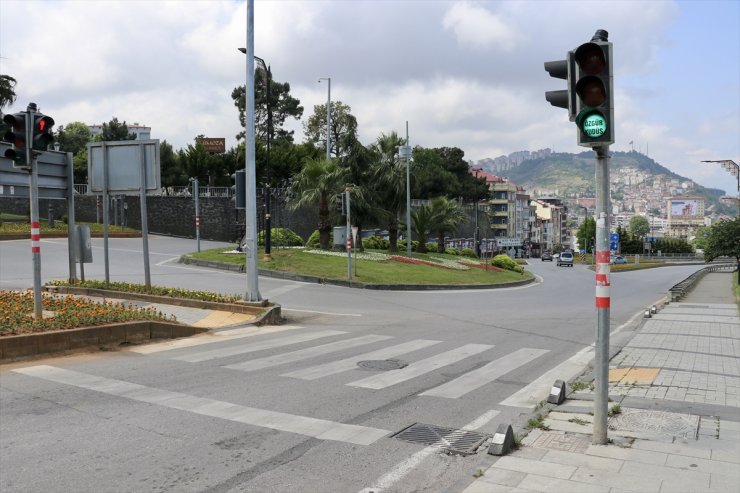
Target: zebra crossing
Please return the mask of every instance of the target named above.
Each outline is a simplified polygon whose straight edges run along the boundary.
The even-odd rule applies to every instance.
[[[253,372],[298,363],[371,344],[388,343],[392,345],[355,355],[316,365],[311,365],[279,374],[283,377],[310,381],[358,369],[358,362],[372,360],[382,360],[404,356],[409,359],[414,352],[434,346],[442,345],[444,341],[421,339],[398,342],[394,336],[372,334],[354,337],[342,330],[320,330],[311,332],[290,333],[254,342],[241,342],[212,349],[198,349],[191,346],[185,353],[172,355],[171,359],[193,363],[204,362],[237,356],[244,356],[270,349],[285,349],[285,351],[268,356],[251,358],[241,362],[222,365],[225,369],[246,372]],[[373,390],[380,390],[400,384],[493,349],[495,345],[483,344],[466,344],[438,352],[431,356],[411,362],[403,368],[384,371],[344,384],[351,387]],[[422,396],[457,399],[546,354],[550,350],[534,348],[521,348],[441,385],[418,394]],[[290,350],[290,346],[308,342],[316,344],[302,349]],[[329,338],[342,338],[331,342],[323,342]]]
[[[358,335],[339,330],[296,331],[296,327],[285,327],[271,333],[260,330],[234,330],[215,337],[190,338],[187,343],[156,343],[131,350],[145,357],[158,357],[187,363],[215,365],[229,371],[252,372],[259,370],[274,371],[281,378],[313,381],[357,369],[360,361],[385,360],[402,356],[408,364],[398,369],[383,371],[344,383],[348,387],[377,391],[415,379],[476,356],[475,368],[449,381],[418,394],[426,398],[458,399],[529,363],[546,354],[550,350],[535,348],[522,348],[491,360],[480,366],[480,358],[493,351],[495,345],[470,343],[456,346],[449,341],[423,339],[401,340],[394,336],[374,334]],[[202,415],[324,439],[363,445],[368,445],[389,434],[388,430],[343,423],[263,409],[167,390],[47,365],[39,365],[11,370],[20,374],[101,393]],[[311,362],[317,358],[342,352],[344,357],[318,364]],[[384,344],[386,346],[368,351],[360,351],[363,346]],[[347,351],[360,350],[355,356],[346,357]],[[274,354],[262,357],[259,352],[267,350]],[[232,363],[234,357],[247,358],[240,362]],[[278,368],[290,364],[292,369],[285,371]],[[228,364],[220,364],[223,358],[230,358]],[[296,345],[310,346],[295,350]],[[428,355],[430,350],[436,351],[432,356]]]

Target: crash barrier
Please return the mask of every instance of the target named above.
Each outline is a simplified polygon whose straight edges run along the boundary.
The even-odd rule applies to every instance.
[[[711,265],[695,272],[685,279],[669,289],[669,297],[672,302],[678,301],[689,292],[700,279],[707,273],[721,271],[733,271],[737,268],[735,264],[718,264],[716,265]]]

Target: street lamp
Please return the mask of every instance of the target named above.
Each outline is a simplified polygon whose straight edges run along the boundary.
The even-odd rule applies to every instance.
[[[406,163],[406,241],[407,257],[411,257],[412,248],[411,233],[411,211],[410,188],[410,172],[411,148],[409,144],[408,125],[408,120],[406,123],[406,137],[405,144],[399,148],[399,152]]]
[[[331,135],[330,131],[331,125],[331,77],[325,78],[319,78],[318,80],[319,84],[322,80],[326,80],[328,83],[327,110],[327,114],[326,135],[326,159],[329,160],[330,158],[331,142]]]
[[[479,209],[477,188],[476,186],[475,207],[475,224],[474,239],[476,255],[480,258],[481,255],[479,234],[478,211]],[[475,176],[477,182],[478,179],[478,175],[482,168],[474,168]]]

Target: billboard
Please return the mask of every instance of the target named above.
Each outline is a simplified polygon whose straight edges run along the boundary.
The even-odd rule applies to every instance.
[[[670,201],[671,211],[671,217],[697,217],[702,215],[699,211],[699,200],[695,199],[674,199]]]

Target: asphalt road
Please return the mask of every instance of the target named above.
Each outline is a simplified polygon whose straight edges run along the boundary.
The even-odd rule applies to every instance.
[[[259,288],[262,296],[282,305],[286,324],[236,335],[230,340],[150,352],[148,346],[3,365],[0,371],[0,490],[9,492],[128,491],[283,492],[460,491],[473,480],[474,471],[490,460],[483,449],[469,456],[442,453],[436,448],[391,437],[414,423],[492,434],[500,424],[522,425],[537,402],[545,397],[555,378],[568,378],[584,368],[595,333],[594,274],[581,265],[570,268],[534,260],[527,268],[542,280],[526,287],[504,289],[400,292],[352,289],[260,277]],[[637,324],[644,308],[663,297],[669,287],[701,267],[693,265],[612,274],[611,325],[615,342]],[[196,241],[152,236],[149,241],[152,284],[242,294],[246,288],[246,275],[177,264],[178,255],[195,250]],[[26,288],[33,284],[29,241],[0,242],[0,289]],[[110,239],[110,279],[143,282],[141,239]],[[42,280],[67,277],[66,240],[42,241]],[[85,266],[86,278],[104,279],[102,240],[93,240],[95,262]],[[363,369],[357,362],[392,360],[409,365],[399,370]],[[223,244],[200,242],[203,250]]]

